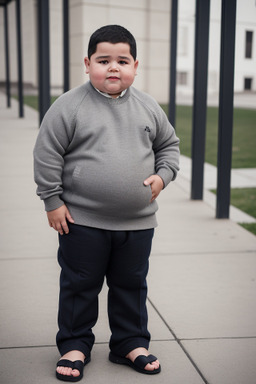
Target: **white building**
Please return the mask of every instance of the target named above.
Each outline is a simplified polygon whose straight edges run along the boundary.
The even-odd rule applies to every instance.
[[[136,87],[151,94],[160,102],[168,102],[169,85],[170,17],[171,0],[105,0],[70,0],[70,87],[74,87],[86,81],[83,59],[86,55],[89,36],[98,28],[107,24],[120,24],[130,30],[136,38],[138,47],[139,70],[135,82]],[[237,0],[236,48],[235,57],[235,92],[256,91],[256,0]],[[193,90],[194,43],[195,21],[195,0],[178,0],[178,38],[177,77],[177,92],[191,95]],[[25,84],[37,87],[37,0],[21,0],[23,72],[23,80]],[[50,6],[50,46],[51,68],[51,86],[62,93],[63,75],[62,0],[49,0]],[[211,0],[210,24],[209,60],[208,91],[217,94],[219,87],[220,41],[221,0]],[[10,79],[12,83],[17,82],[16,27],[15,0],[8,5],[10,60]],[[0,83],[5,82],[4,23],[3,8],[0,8]]]

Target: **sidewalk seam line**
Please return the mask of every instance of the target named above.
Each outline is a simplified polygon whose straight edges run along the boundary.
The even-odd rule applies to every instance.
[[[241,253],[255,253],[256,249],[256,248],[254,249],[248,249],[233,251],[234,250],[226,251],[216,251],[208,252],[210,251],[204,252],[206,251],[192,252],[180,252],[182,253],[176,252],[173,253],[169,252],[159,252],[153,251],[151,256],[153,257],[164,256],[168,257],[177,256],[177,255],[180,256],[185,255],[183,256],[190,255],[230,255],[228,254],[235,255],[241,255]]]
[[[252,339],[256,339],[256,336],[226,336],[221,337],[222,336],[218,337],[211,337],[187,338],[182,338],[178,340],[183,341],[197,341],[210,340],[208,341],[215,340],[235,340]]]
[[[189,360],[192,365],[195,369],[204,382],[205,384],[209,384],[209,383],[201,371],[192,358],[189,353],[184,346],[181,341],[182,340],[178,338],[175,333],[168,324],[164,318],[160,313],[149,297],[148,296],[148,300],[158,315],[164,323],[174,338]]]
[[[182,339],[175,338],[174,333],[166,323],[162,317],[160,316],[161,318],[165,323],[169,330],[173,336],[173,338],[171,339],[155,339],[151,340],[152,343],[157,342],[173,342],[194,341],[205,341],[224,340],[241,340],[256,339],[256,336],[240,336],[221,337],[189,338],[180,338]],[[41,348],[56,348],[56,345],[52,344],[53,345],[35,345],[27,346],[29,345],[18,346],[14,346],[0,347],[0,351],[3,350],[20,349]],[[95,345],[108,345],[108,341],[102,342],[104,341],[100,342],[95,342]],[[151,304],[154,308],[157,311],[151,301],[149,300]]]

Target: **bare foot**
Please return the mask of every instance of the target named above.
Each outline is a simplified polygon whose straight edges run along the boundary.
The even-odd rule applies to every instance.
[[[69,360],[73,362],[77,360],[84,362],[85,358],[85,355],[81,352],[77,350],[75,350],[67,353],[61,357],[60,361],[65,359]],[[72,376],[76,377],[80,375],[80,372],[76,369],[72,370],[72,368],[58,366],[56,370],[59,374],[68,376]]]
[[[140,355],[148,356],[149,354],[148,350],[144,348],[136,348],[126,355],[126,358],[130,359],[132,362]],[[158,360],[155,361],[145,366],[145,370],[153,371],[154,370],[159,368],[160,364]]]

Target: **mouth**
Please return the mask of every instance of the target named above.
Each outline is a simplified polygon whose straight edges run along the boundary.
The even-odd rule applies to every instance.
[[[111,80],[120,80],[120,78],[116,76],[110,76],[106,79]]]

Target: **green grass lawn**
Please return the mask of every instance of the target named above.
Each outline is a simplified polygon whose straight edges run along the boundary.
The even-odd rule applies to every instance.
[[[24,104],[25,104],[37,110],[38,110],[38,96],[32,95],[24,95]],[[57,98],[57,96],[51,96],[51,105]],[[16,99],[18,99],[18,97],[16,95],[12,96]]]
[[[236,108],[234,112],[233,142],[232,149],[232,168],[252,168],[256,167],[256,152],[255,148],[256,142],[256,110],[244,109]],[[181,141],[180,148],[183,155],[191,157],[192,125],[192,106],[177,106],[176,111],[176,124],[175,129]],[[207,112],[207,125],[206,132],[205,155],[205,161],[215,166],[217,165],[218,132],[218,108],[214,107],[208,107]],[[167,105],[162,105],[162,107],[167,113]]]
[[[236,207],[253,217],[256,218],[256,188],[244,188],[242,189],[231,189],[231,204]],[[256,223],[240,223],[244,228],[250,231],[256,235]]]
[[[246,188],[240,189],[236,188],[238,189],[232,189],[231,192],[231,203],[248,214],[256,218],[256,188]]]
[[[232,151],[232,168],[256,168],[256,152],[255,148],[256,142],[256,110],[235,108],[234,113],[233,142]],[[176,124],[175,128],[178,136],[181,140],[180,145],[181,153],[186,156],[191,157],[192,123],[192,106],[177,106],[176,111]],[[207,112],[207,125],[205,151],[205,161],[215,166],[217,165],[218,128],[218,108],[214,107],[208,107]],[[256,218],[256,188],[247,188],[243,189],[235,189],[231,190],[231,204],[242,210],[252,216]],[[24,103],[38,110],[38,96],[25,95],[24,98]],[[256,224],[245,224],[241,223],[241,225],[252,232],[256,235]],[[168,109],[168,105],[162,105],[163,110],[167,113]],[[51,97],[51,103],[56,100],[57,96]]]

